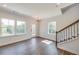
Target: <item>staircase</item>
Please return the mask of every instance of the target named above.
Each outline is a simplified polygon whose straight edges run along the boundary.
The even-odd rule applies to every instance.
[[[60,43],[62,43],[61,45],[63,45],[65,41],[66,46],[69,46],[70,44],[69,43],[70,43],[71,41],[76,40],[77,37],[77,40],[79,40],[78,37],[79,37],[79,20],[75,21],[75,22],[69,25],[59,31],[56,32],[56,44],[57,48]],[[69,41],[69,43],[66,43],[67,42]],[[76,45],[76,42],[74,41]],[[74,45],[77,48],[77,46]],[[67,44],[69,44],[69,45],[67,45]],[[71,44],[73,46],[73,44]],[[77,41],[78,44],[78,41]],[[63,46],[63,47],[65,47]],[[61,48],[62,49],[62,48]],[[64,49],[64,48],[63,48]],[[73,49],[73,48],[72,48]],[[69,51],[70,51],[70,50]],[[79,52],[79,51],[78,51]]]

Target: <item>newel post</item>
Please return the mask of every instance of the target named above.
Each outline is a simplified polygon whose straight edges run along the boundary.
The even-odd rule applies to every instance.
[[[56,32],[56,48],[57,46],[57,30]]]

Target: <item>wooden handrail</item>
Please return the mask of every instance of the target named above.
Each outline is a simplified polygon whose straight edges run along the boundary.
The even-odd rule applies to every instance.
[[[57,33],[62,31],[67,28],[73,25],[74,24],[78,23],[79,21],[78,19],[77,21],[76,21],[69,25],[58,31],[57,32]]]

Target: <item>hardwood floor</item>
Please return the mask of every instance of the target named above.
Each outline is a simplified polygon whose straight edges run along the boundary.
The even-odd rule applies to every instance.
[[[0,47],[0,55],[58,55],[58,51],[56,47],[54,42],[47,40],[43,38],[32,38],[32,39],[20,42],[13,44],[2,47]],[[49,43],[48,44],[48,42],[49,42]]]
[[[55,42],[48,40],[44,38],[33,38],[31,39],[19,42],[12,44],[1,47],[0,48],[0,55],[75,55],[71,53],[70,52],[64,51],[64,52],[63,54],[63,50],[59,49],[56,48]]]

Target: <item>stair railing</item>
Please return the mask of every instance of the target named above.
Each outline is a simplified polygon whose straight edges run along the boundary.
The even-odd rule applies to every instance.
[[[57,45],[57,44],[65,41],[72,40],[74,38],[78,37],[79,35],[79,20],[78,20],[73,23],[67,26],[59,31],[56,32],[56,47]]]

